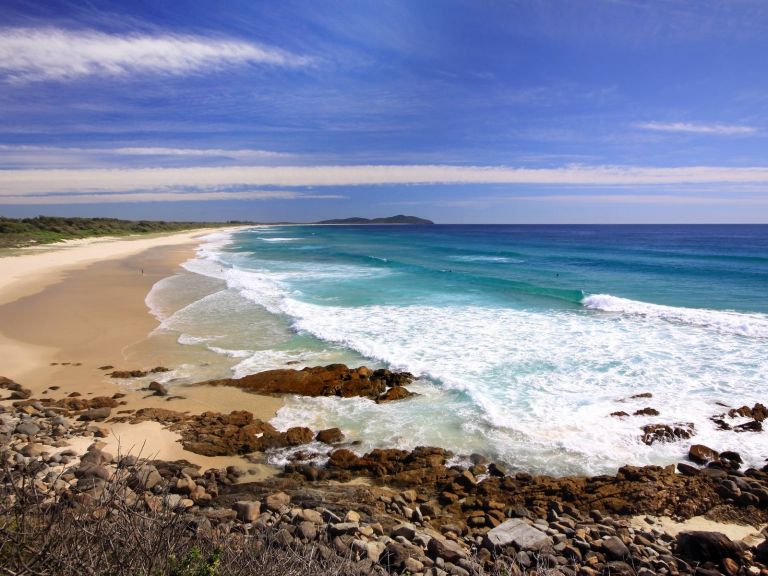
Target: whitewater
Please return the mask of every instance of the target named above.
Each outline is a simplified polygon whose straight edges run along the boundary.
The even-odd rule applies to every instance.
[[[227,375],[240,376],[260,370],[341,362],[410,371],[417,376],[414,399],[378,406],[366,399],[289,397],[273,422],[279,429],[302,424],[317,429],[339,426],[360,452],[376,447],[442,446],[461,454],[480,453],[518,469],[559,475],[608,473],[625,464],[669,464],[683,458],[692,442],[740,452],[749,465],[764,465],[768,453],[764,434],[718,430],[711,418],[735,407],[768,401],[768,227],[487,227],[433,226],[367,227],[277,226],[209,236],[183,274],[158,283],[147,298],[164,331],[175,333],[179,342],[231,359]],[[647,446],[640,440],[642,426],[657,423],[691,423],[696,433],[692,440]],[[659,410],[659,416],[631,416],[647,406]],[[172,304],[185,290],[191,295],[183,306]],[[272,454],[277,463],[291,454]],[[630,398],[649,391],[651,398]],[[727,419],[736,426],[745,419]]]

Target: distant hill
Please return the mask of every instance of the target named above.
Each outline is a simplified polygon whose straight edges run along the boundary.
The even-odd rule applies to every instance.
[[[366,218],[356,217],[341,219],[334,219],[317,222],[319,224],[405,224],[409,224],[430,225],[435,223],[433,221],[413,216],[401,215],[397,215],[395,216],[370,219]]]

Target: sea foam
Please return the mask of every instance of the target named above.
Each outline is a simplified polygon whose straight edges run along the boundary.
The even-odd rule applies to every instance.
[[[637,301],[605,294],[595,294],[584,297],[581,304],[588,309],[667,320],[739,335],[764,338],[768,338],[768,315],[762,314],[752,314],[724,311],[699,309],[667,306]]]
[[[694,422],[698,441],[719,450],[738,448],[749,465],[761,465],[767,454],[759,436],[718,431],[709,418],[724,409],[717,402],[745,404],[762,400],[760,391],[768,371],[765,347],[768,325],[765,315],[665,306],[600,294],[583,297],[582,308],[541,310],[510,309],[502,306],[436,305],[339,305],[309,301],[296,286],[310,278],[343,280],[391,273],[384,268],[280,263],[281,269],[252,257],[237,263],[236,255],[222,254],[220,245],[199,250],[200,259],[187,263],[187,269],[225,281],[227,290],[287,321],[295,333],[316,338],[318,351],[255,350],[235,367],[236,376],[297,361],[299,366],[326,361],[322,345],[346,348],[371,361],[412,372],[420,378],[413,388],[422,396],[394,405],[377,405],[365,399],[289,397],[273,423],[281,428],[303,424],[316,428],[340,426],[366,450],[378,446],[440,445],[461,452],[481,451],[515,466],[557,474],[606,472],[624,464],[669,463],[685,456],[685,442],[645,446],[639,440],[641,425],[658,422]],[[630,414],[647,406],[656,407],[662,415],[618,418],[609,415],[622,409]],[[638,392],[652,392],[651,400],[625,400]],[[221,347],[221,351],[248,349],[248,345]],[[217,314],[239,313],[220,305]]]

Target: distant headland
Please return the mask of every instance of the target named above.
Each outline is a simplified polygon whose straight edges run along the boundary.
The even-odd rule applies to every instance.
[[[368,219],[370,218],[355,217],[342,219],[333,219],[316,222],[318,224],[351,224],[355,225],[360,224],[408,224],[431,225],[435,223],[430,220],[413,216],[402,215],[388,217]]]

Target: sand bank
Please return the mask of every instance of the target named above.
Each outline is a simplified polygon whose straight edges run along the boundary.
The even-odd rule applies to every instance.
[[[142,345],[159,323],[147,310],[145,298],[154,283],[179,271],[180,264],[192,257],[199,238],[210,231],[199,231],[127,240],[79,241],[45,251],[38,249],[16,256],[0,258],[0,345],[1,375],[12,378],[32,390],[34,397],[57,399],[78,391],[83,397],[110,396],[117,392],[126,394],[121,411],[153,406],[196,414],[208,410],[227,412],[245,409],[266,420],[272,418],[282,402],[279,398],[258,396],[233,389],[224,391],[192,386],[183,388],[183,399],[167,400],[108,377],[102,366],[111,365],[118,369],[145,369],[160,365],[168,366],[181,346],[172,338],[153,340],[151,346]],[[164,458],[171,454],[203,466],[215,465],[206,458],[181,450],[175,434],[160,434],[142,427],[131,431],[126,425],[120,425],[119,432],[134,444],[145,434],[148,442],[145,450]],[[226,463],[243,463],[237,459],[226,459]]]

